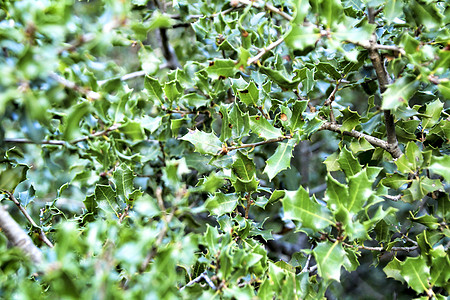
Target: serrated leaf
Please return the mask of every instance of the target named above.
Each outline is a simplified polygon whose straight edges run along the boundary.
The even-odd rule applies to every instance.
[[[114,171],[113,176],[116,188],[117,195],[121,198],[125,200],[128,200],[134,189],[133,182],[135,176],[133,172],[130,168],[129,166],[124,163],[121,163],[118,168]]]
[[[229,124],[231,124],[231,129],[232,137],[235,138],[241,138],[241,137],[249,134],[250,128],[249,118],[248,113],[243,114],[238,105],[234,104],[229,114]]]
[[[74,139],[75,135],[79,132],[80,124],[79,124],[82,118],[91,111],[91,107],[88,101],[84,101],[72,107],[69,112],[67,116],[64,120],[63,139],[67,141]]]
[[[13,167],[8,163],[2,163],[0,166],[0,190],[12,192],[14,191],[18,184],[26,179],[26,175],[29,168],[26,164],[19,164]]]
[[[388,24],[392,23],[395,18],[400,17],[403,13],[403,4],[401,0],[389,0],[391,1],[386,1],[386,4],[383,11],[386,18]]]
[[[404,280],[401,274],[400,273],[402,267],[401,265],[401,261],[400,261],[394,256],[393,260],[387,264],[385,268],[383,268],[383,270],[387,276],[395,279],[399,281],[404,282]]]
[[[256,191],[258,186],[259,182],[256,178],[256,176],[253,176],[252,178],[248,180],[244,180],[238,177],[232,177],[231,181],[233,186],[234,187],[236,192],[251,192]]]
[[[229,59],[216,59],[216,60],[210,63],[209,67],[205,68],[208,74],[208,76],[215,80],[222,76],[222,77],[226,78],[227,77],[233,77],[236,72],[235,63],[233,60]]]
[[[382,98],[383,96],[382,105],[382,109],[387,110],[392,109],[396,109],[401,106],[407,105],[408,101],[415,93],[420,82],[413,76],[406,76],[398,79],[392,84],[388,86],[387,90],[383,93]]]
[[[303,127],[305,123],[302,115],[303,113],[306,109],[307,105],[307,101],[297,101],[292,107],[292,115],[288,120],[289,128],[293,131],[295,131]]]
[[[213,198],[208,198],[208,199],[205,204],[205,207],[210,213],[212,215],[220,216],[224,214],[233,212],[236,207],[238,203],[238,196],[235,194],[225,194],[218,192],[219,193],[215,193]]]
[[[179,90],[179,82],[176,80],[172,80],[174,81],[166,82],[164,85],[163,90],[165,95],[169,101],[172,101],[177,100],[178,96],[182,93]]]
[[[236,154],[236,159],[232,166],[232,169],[234,173],[235,173],[237,177],[245,181],[251,180],[254,177],[256,168],[254,162],[253,164],[253,160],[239,151]]]
[[[108,211],[108,207],[117,215],[116,209],[118,208],[116,201],[116,194],[115,192],[110,185],[105,185],[97,184],[95,188],[94,194],[95,196],[95,200],[97,203],[98,207]],[[108,205],[105,205],[105,201],[106,203]]]
[[[427,116],[422,119],[422,127],[425,128],[430,128],[434,126],[438,121],[442,112],[444,103],[443,104],[440,100],[436,100],[432,102],[427,104],[425,114]]]
[[[161,85],[158,80],[153,78],[149,76],[145,76],[144,86],[150,96],[157,99],[157,101],[158,99],[160,104],[164,102],[163,99],[163,91]]]
[[[179,139],[185,140],[193,144],[197,152],[204,154],[216,155],[221,149],[222,144],[219,138],[213,133],[206,133],[197,129],[195,131],[191,131],[181,138]]]
[[[260,102],[259,98],[259,90],[255,84],[252,80],[245,89],[239,90],[238,89],[239,98],[242,102],[248,106],[258,106]]]
[[[348,177],[356,174],[360,172],[362,168],[358,161],[353,155],[350,151],[349,152],[345,146],[340,152],[338,162],[341,168]]]
[[[276,128],[271,124],[270,124],[268,120],[261,116],[253,116],[251,117],[250,118],[250,127],[252,131],[260,137],[264,138],[265,140],[278,138],[279,137],[283,136],[281,129],[277,128]]]
[[[341,170],[340,165],[338,160],[339,158],[339,156],[337,152],[335,152],[327,157],[324,162],[324,163],[326,166],[328,172],[338,171]]]
[[[286,191],[282,203],[284,211],[284,220],[296,220],[301,222],[303,227],[312,229],[316,232],[323,229],[328,226],[333,224],[329,210],[318,203],[309,197],[309,193],[301,186],[297,191]]]
[[[359,114],[355,111],[351,111],[349,107],[345,108],[347,109],[341,110],[341,112],[343,115],[343,120],[341,128],[341,132],[347,131],[351,132],[357,126],[361,123],[361,118]]]
[[[327,203],[327,205],[330,209],[334,211],[338,210],[339,206],[340,206],[344,205],[342,203],[346,201],[347,198],[348,200],[348,187],[349,186],[342,184],[332,177],[330,173],[328,173],[327,176],[327,189],[325,193],[325,199],[324,199]]]
[[[428,280],[430,276],[430,269],[427,265],[425,260],[423,256],[419,256],[417,257],[407,257],[405,261],[401,263],[400,274],[404,280],[408,283],[408,285],[418,293],[422,293],[430,288]]]
[[[119,131],[123,133],[134,141],[139,140],[144,140],[145,138],[145,134],[140,122],[131,121],[129,120],[128,122],[123,125],[119,128]]]
[[[341,78],[342,77],[341,75],[332,64],[324,62],[319,62],[321,63],[316,64],[316,68],[321,71],[331,76],[333,79],[337,80]]]
[[[393,188],[394,189],[398,189],[404,185],[411,181],[411,180],[408,179],[407,176],[396,173],[392,174],[387,174],[386,177],[381,180],[381,184],[382,184],[387,187]]]
[[[268,67],[260,66],[260,69],[261,73],[265,74],[274,82],[282,88],[287,90],[292,89],[296,89],[301,80],[301,79],[296,78],[292,79],[292,80],[287,77],[281,72]]]
[[[268,176],[270,181],[281,171],[290,167],[290,163],[292,155],[292,151],[295,145],[295,141],[291,139],[287,142],[279,144],[274,154],[267,160],[266,165],[264,171]]]
[[[346,254],[340,243],[337,240],[335,243],[327,242],[323,242],[318,244],[313,251],[313,253],[318,265],[318,275],[327,280],[333,280],[340,281],[341,268],[343,265]]]

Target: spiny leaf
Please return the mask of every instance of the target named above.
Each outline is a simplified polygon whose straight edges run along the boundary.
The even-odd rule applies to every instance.
[[[292,151],[295,145],[295,141],[291,139],[287,142],[281,143],[278,146],[275,152],[267,161],[266,167],[265,167],[264,171],[268,176],[270,181],[281,171],[290,167],[290,163],[292,155]]]
[[[218,154],[218,153],[221,148],[222,144],[219,138],[213,133],[206,133],[197,129],[195,131],[191,131],[181,138],[179,139],[185,140],[191,143],[195,146],[196,151],[202,154],[207,154],[214,155]]]

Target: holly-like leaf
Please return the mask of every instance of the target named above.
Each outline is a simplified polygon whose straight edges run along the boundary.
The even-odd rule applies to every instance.
[[[245,89],[239,90],[238,91],[240,100],[245,104],[248,106],[258,106],[260,102],[259,90],[255,84],[252,80]]]
[[[422,123],[423,128],[430,128],[434,126],[438,121],[442,112],[444,103],[443,104],[440,100],[436,100],[426,105],[425,118],[423,118]]]
[[[231,213],[236,207],[238,203],[238,196],[235,194],[225,194],[218,192],[219,193],[215,193],[213,198],[208,198],[208,199],[205,204],[205,208],[213,215],[220,216],[227,213]]]
[[[346,209],[350,212],[356,213],[360,211],[364,205],[369,199],[373,193],[372,187],[372,183],[367,176],[366,169],[364,169],[353,176],[348,177],[349,183],[348,187],[349,197],[344,199],[343,199],[342,203]]]
[[[119,131],[123,133],[134,141],[140,141],[145,139],[145,134],[140,122],[137,122],[129,120],[123,125],[119,128]]]
[[[250,118],[250,127],[253,132],[266,140],[270,139],[274,139],[282,136],[283,135],[281,129],[277,128],[276,128],[271,124],[270,124],[268,120],[263,117],[259,116],[253,116],[251,117]]]
[[[217,79],[220,77],[233,77],[237,70],[236,69],[235,63],[233,60],[229,59],[217,59],[214,61],[210,62],[210,65],[206,69],[208,76],[212,78],[213,79]]]
[[[450,155],[446,155],[441,157],[433,156],[431,159],[431,164],[429,168],[432,172],[440,175],[444,177],[444,179],[448,182],[450,182]]]
[[[115,192],[110,185],[105,185],[97,184],[95,188],[94,194],[95,196],[95,200],[97,203],[98,207],[99,207],[107,212],[112,210],[117,216],[117,211],[116,211],[118,207],[116,200],[116,194]]]
[[[238,151],[236,155],[236,159],[232,166],[232,169],[234,173],[235,173],[237,177],[245,181],[249,181],[250,180],[254,177],[256,168],[254,162],[253,164],[253,160],[239,151]]]
[[[122,163],[116,169],[113,174],[116,190],[118,196],[123,199],[128,200],[134,189],[133,182],[135,176],[133,172],[130,168],[129,166],[124,163]]]
[[[234,104],[230,111],[229,116],[229,122],[228,126],[231,127],[232,138],[240,138],[245,135],[248,135],[250,130],[250,125],[248,113],[243,114],[238,105]]]
[[[292,155],[292,151],[295,145],[295,141],[291,139],[287,142],[281,143],[278,146],[275,152],[267,161],[266,167],[265,167],[264,171],[268,176],[270,181],[281,171],[290,167],[290,163]]]
[[[425,291],[430,287],[429,285],[430,269],[427,265],[424,256],[419,256],[417,257],[407,257],[405,261],[401,263],[400,274],[404,280],[408,283],[408,285],[418,293],[421,293]]]
[[[319,231],[330,225],[334,224],[331,218],[331,215],[328,209],[317,203],[315,199],[311,199],[308,192],[301,186],[297,191],[286,191],[282,203],[284,211],[284,219],[291,220],[296,220],[301,222],[302,227],[313,229],[315,231]]]
[[[358,161],[349,150],[345,147],[343,147],[339,156],[338,162],[341,168],[347,176],[352,176],[360,172],[362,168]]]
[[[313,46],[320,37],[320,33],[318,29],[312,26],[305,26],[301,25],[294,25],[289,33],[285,39],[286,44],[291,48],[295,49],[302,50],[310,46]]]
[[[26,175],[29,168],[26,164],[19,164],[13,167],[8,163],[2,163],[0,166],[0,190],[12,192],[14,191],[18,184],[26,179]]]
[[[316,65],[316,67],[317,69],[329,75],[334,79],[337,80],[341,78],[342,77],[341,75],[332,64],[324,62],[321,62]]]
[[[221,149],[222,144],[219,138],[213,133],[206,133],[197,129],[194,131],[190,131],[184,136],[179,139],[185,140],[193,144],[197,152],[204,154],[216,155]]]
[[[417,89],[419,83],[414,76],[404,76],[397,80],[387,88],[387,89],[383,94],[382,109],[388,110],[391,109],[395,109],[403,105],[407,105],[408,100],[413,96]]]
[[[158,100],[160,104],[164,102],[163,99],[163,91],[161,85],[158,80],[149,76],[145,76],[144,86],[148,93],[153,99],[152,100],[156,99]]]
[[[313,250],[314,256],[318,265],[318,275],[327,280],[333,280],[340,281],[341,268],[344,264],[344,260],[346,257],[346,253],[341,244],[337,241],[333,243],[327,241],[318,244]]]

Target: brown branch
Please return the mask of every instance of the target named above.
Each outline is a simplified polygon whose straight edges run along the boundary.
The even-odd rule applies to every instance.
[[[270,51],[279,45],[284,41],[284,37],[281,37],[276,41],[272,43],[267,47],[259,50],[258,54],[257,55],[253,57],[248,59],[247,64],[248,65],[250,65],[259,61],[263,55]]]
[[[369,40],[369,42],[348,41],[345,42],[350,43],[351,43],[355,45],[360,46],[364,48],[370,50],[368,49],[383,50],[387,50],[400,53],[400,54],[405,55],[406,53],[404,49],[400,47],[393,45],[388,45],[374,44],[372,45]]]
[[[251,148],[262,145],[272,143],[278,142],[282,141],[286,139],[290,139],[293,137],[289,135],[287,136],[283,136],[276,138],[272,139],[268,139],[268,140],[250,144],[243,144],[236,146],[231,146],[222,148],[220,152],[217,154],[224,154],[229,152],[230,151],[231,151],[243,148]]]
[[[374,146],[379,147],[387,151],[395,158],[393,154],[389,144],[385,141],[381,139],[353,130],[351,131],[341,131],[342,125],[336,124],[334,124],[330,122],[325,122],[320,128],[319,130],[328,130],[339,133],[349,136],[357,138],[365,138],[370,144]]]
[[[113,125],[106,129],[87,136],[81,137],[77,139],[68,142],[63,140],[53,140],[35,141],[27,139],[21,138],[7,138],[2,141],[6,143],[23,144],[32,144],[47,145],[51,145],[66,146],[67,144],[71,144],[73,145],[83,141],[85,141],[92,138],[107,135],[112,131],[116,130],[117,129],[122,125],[118,123]]]
[[[41,264],[43,260],[43,256],[41,250],[34,244],[32,240],[22,228],[17,223],[1,205],[0,208],[0,228],[7,238],[10,243],[14,246],[20,248],[24,252],[31,258],[32,262],[37,265]]]
[[[369,56],[371,60],[375,70],[379,84],[380,92],[382,94],[386,91],[387,87],[392,81],[385,68],[384,63],[380,54],[377,49],[377,43],[375,31],[369,41],[370,48],[368,48]],[[394,159],[396,159],[403,155],[403,153],[399,147],[396,135],[394,117],[389,110],[384,110],[385,123],[389,150],[388,150]],[[368,15],[369,23],[374,24],[375,22],[375,12],[373,7],[368,7]]]
[[[45,234],[45,233],[41,227],[37,225],[31,217],[26,210],[21,204],[15,197],[12,192],[8,191],[2,191],[7,194],[9,199],[18,207],[21,212],[29,222],[34,228],[39,229],[39,236],[42,241],[48,246],[52,249],[54,247],[50,240],[49,240]]]
[[[251,204],[251,194],[252,193],[248,192],[245,198],[246,198],[245,215],[245,219],[248,219],[249,217],[249,212]]]

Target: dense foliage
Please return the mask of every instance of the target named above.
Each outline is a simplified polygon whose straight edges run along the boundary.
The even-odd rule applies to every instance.
[[[137,299],[213,298],[264,299],[403,299],[420,298],[446,299],[450,290],[449,230],[450,129],[449,116],[450,80],[450,6],[448,1],[316,0],[227,1],[155,0],[113,1],[27,0],[0,2],[0,200],[0,263],[0,298]]]

